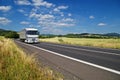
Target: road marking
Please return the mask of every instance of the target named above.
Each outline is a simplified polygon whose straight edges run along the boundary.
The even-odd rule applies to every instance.
[[[95,67],[101,69],[114,73],[120,75],[120,71],[119,71],[105,67],[98,65],[88,62],[78,59],[74,58],[64,55],[60,54],[56,52],[51,51],[46,49],[35,46],[28,44],[17,41],[19,43],[21,43],[35,48],[48,52],[62,57],[75,61],[85,64]]]
[[[92,52],[95,52],[104,54],[115,55],[120,56],[120,54],[113,53],[109,52],[100,51],[92,50],[84,49],[78,48],[70,47],[59,45],[49,44],[45,43],[43,43],[48,45],[55,46],[62,47],[71,49],[80,50]]]

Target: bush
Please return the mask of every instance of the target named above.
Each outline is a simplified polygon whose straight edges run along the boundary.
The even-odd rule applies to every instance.
[[[57,40],[62,43],[64,42],[63,39],[62,40],[61,38]]]

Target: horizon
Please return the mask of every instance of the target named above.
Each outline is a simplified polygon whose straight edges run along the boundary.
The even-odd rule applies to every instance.
[[[0,5],[0,29],[10,30],[19,31],[27,27],[33,27],[37,28],[40,32],[42,34],[67,34],[72,33],[76,34],[85,33],[93,33],[97,34],[112,33],[119,33],[120,35],[120,9],[120,1],[118,0],[76,0],[77,1],[71,0],[67,0],[61,1],[55,0],[8,0],[10,1],[1,0]]]
[[[110,32],[112,33],[73,33],[61,34],[50,34],[52,33],[46,34],[47,33],[39,34],[40,35],[62,35],[75,34],[81,34],[79,35],[84,34],[92,34],[93,36],[93,34],[97,35],[101,35],[112,34],[119,34],[120,36],[120,33]],[[14,31],[12,30],[2,29],[0,27],[0,30],[10,31]],[[15,32],[19,33],[21,31],[15,31]]]

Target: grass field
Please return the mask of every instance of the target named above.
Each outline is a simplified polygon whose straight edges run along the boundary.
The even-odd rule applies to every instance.
[[[120,49],[120,39],[99,39],[85,38],[73,38],[59,37],[54,37],[56,38],[52,38],[40,39],[40,41],[47,42],[59,43],[66,44],[76,45],[89,46],[99,47],[103,48],[107,48]]]
[[[16,46],[12,40],[3,38],[4,37],[0,37],[0,80],[63,80],[62,76],[58,73],[57,72],[53,72],[52,70],[47,67],[43,66],[42,64],[38,64],[36,59],[35,59],[33,55],[26,55],[21,49]]]

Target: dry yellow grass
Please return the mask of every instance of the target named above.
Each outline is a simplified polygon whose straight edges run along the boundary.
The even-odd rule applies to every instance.
[[[16,46],[12,40],[3,38],[4,37],[0,37],[0,80],[62,80],[62,78],[60,74],[56,73],[55,73],[51,70],[48,68],[37,63],[33,55],[32,56],[28,55],[27,55],[20,49]]]
[[[107,48],[120,49],[120,39],[99,39],[85,38],[73,38],[59,37],[54,37],[56,38],[52,38],[40,39],[40,41],[51,42],[58,43],[69,44],[76,45],[89,46],[99,47],[103,48]]]

